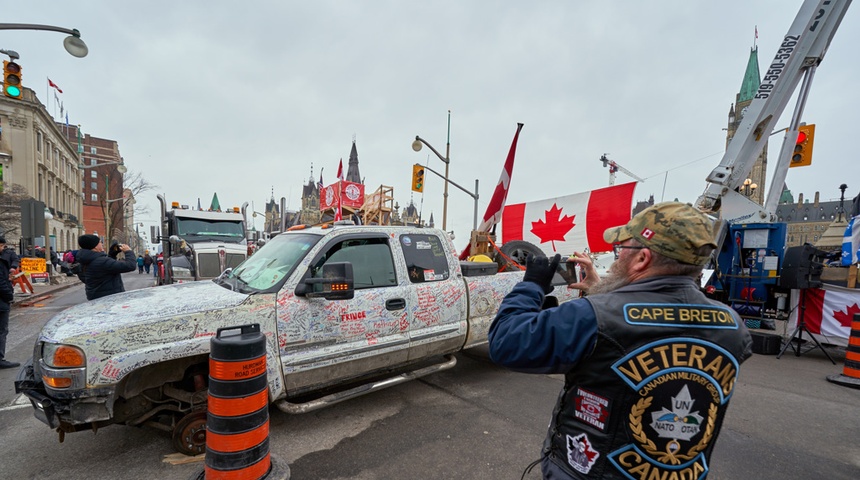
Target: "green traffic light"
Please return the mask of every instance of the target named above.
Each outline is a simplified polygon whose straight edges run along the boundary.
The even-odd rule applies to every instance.
[[[15,97],[19,97],[21,94],[20,88],[16,86],[11,85],[7,85],[5,88],[5,92],[7,96]]]

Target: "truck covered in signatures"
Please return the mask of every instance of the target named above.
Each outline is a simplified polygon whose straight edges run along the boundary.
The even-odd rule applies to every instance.
[[[258,323],[266,338],[268,400],[287,413],[303,413],[456,365],[455,352],[487,343],[487,331],[504,296],[524,277],[521,270],[500,273],[495,262],[460,262],[450,238],[442,230],[408,227],[335,225],[293,229],[277,236],[239,266],[212,280],[137,290],[72,307],[50,319],[39,335],[32,358],[19,373],[15,389],[30,398],[37,418],[61,433],[91,430],[113,424],[148,425],[172,432],[175,449],[190,455],[204,451],[210,338],[220,329]],[[579,294],[558,274],[549,301],[563,302]]]

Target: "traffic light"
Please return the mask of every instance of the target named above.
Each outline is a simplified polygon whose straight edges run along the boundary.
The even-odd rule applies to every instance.
[[[5,96],[18,99],[22,99],[21,72],[21,67],[13,61],[3,61],[3,92]]]
[[[811,165],[812,161],[812,155],[814,138],[815,124],[809,124],[807,125],[802,125],[798,127],[798,136],[789,167],[798,167]]]
[[[412,182],[412,186],[411,190],[417,192],[423,193],[424,183],[424,167],[416,163],[413,167]]]

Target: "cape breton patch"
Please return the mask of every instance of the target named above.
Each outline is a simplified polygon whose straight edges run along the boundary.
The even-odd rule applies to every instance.
[[[606,398],[577,387],[574,399],[575,407],[575,418],[581,422],[585,423],[605,432],[610,410],[610,401]]]

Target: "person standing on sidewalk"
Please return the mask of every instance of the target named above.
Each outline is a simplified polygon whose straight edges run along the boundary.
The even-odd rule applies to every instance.
[[[14,298],[14,293],[10,278],[10,267],[17,261],[17,256],[13,250],[7,250],[5,237],[0,236],[0,369],[14,368],[20,366],[20,363],[6,360],[5,356],[11,305]]]
[[[124,244],[117,245],[117,259],[112,258],[107,255],[99,237],[95,235],[87,234],[79,236],[78,243],[81,248],[76,256],[76,260],[81,266],[79,277],[86,286],[86,294],[88,301],[125,291],[121,275],[122,273],[134,271],[137,266],[135,255],[128,245]],[[120,254],[125,257],[120,260]]]

